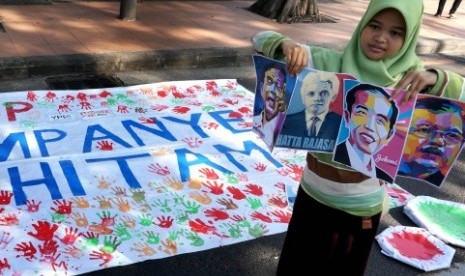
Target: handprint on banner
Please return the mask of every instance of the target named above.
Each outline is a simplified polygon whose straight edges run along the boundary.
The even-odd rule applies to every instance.
[[[66,271],[65,272],[68,270],[68,266],[66,262],[64,261],[57,262],[57,260],[61,255],[61,253],[59,253],[55,252],[55,253],[48,255],[42,255],[39,261],[43,263],[50,264],[52,268],[56,273],[57,269],[58,268],[62,268]]]
[[[42,202],[40,201],[36,203],[35,200],[27,200],[26,203],[26,211],[30,213],[34,213],[39,211],[40,205]]]
[[[168,239],[165,240],[161,242],[161,243],[164,248],[163,250],[166,254],[170,255],[174,255],[177,254],[177,245],[175,241]]]
[[[190,148],[199,148],[203,142],[202,140],[196,137],[192,138],[193,137],[187,137],[182,139],[182,141],[186,143]]]
[[[74,220],[76,226],[81,227],[87,227],[89,224],[88,220],[85,214],[83,213],[73,212],[70,217]]]
[[[18,244],[17,244],[14,249],[16,251],[20,254],[16,256],[16,258],[20,257],[24,257],[26,260],[31,261],[32,259],[36,259],[35,255],[37,252],[37,250],[32,243],[33,242],[25,243],[27,242],[22,242]]]
[[[194,193],[190,193],[189,196],[191,198],[203,205],[207,205],[211,203],[212,201],[212,200],[208,195],[208,194],[204,192],[202,193],[196,192],[192,192]]]
[[[3,269],[7,269],[10,270],[11,268],[10,264],[8,262],[7,258],[4,258],[2,262],[0,259],[0,275],[3,275]]]
[[[68,104],[60,104],[59,106],[58,104],[58,109],[56,110],[60,113],[63,112],[67,112],[71,111],[71,109]]]
[[[154,173],[161,176],[165,176],[170,174],[170,170],[169,170],[168,166],[163,166],[158,163],[154,164],[150,164],[148,168],[149,172]]]
[[[191,240],[190,245],[197,247],[201,246],[205,244],[205,242],[198,234],[193,232],[190,232],[185,235],[186,239]]]
[[[55,93],[51,91],[48,91],[44,97],[43,99],[48,102],[54,102],[55,99],[57,99],[57,97]]]
[[[154,255],[157,253],[156,250],[149,245],[145,243],[141,242],[135,242],[131,248],[130,249],[139,253],[138,256],[141,257],[149,257]]]
[[[126,228],[125,224],[119,223],[115,225],[114,234],[116,234],[121,241],[123,242],[131,239],[132,237],[129,232],[127,226]]]
[[[90,258],[88,259],[93,260],[102,260],[103,262],[98,265],[101,267],[106,267],[108,264],[113,258],[113,256],[112,255],[101,250],[97,251],[91,251],[93,252],[89,254]]]
[[[83,197],[74,197],[70,199],[71,202],[75,204],[77,208],[86,209],[84,208],[89,208],[90,206],[89,202]]]
[[[28,91],[27,94],[27,96],[26,97],[28,101],[33,101],[31,102],[37,101],[37,97],[38,98],[36,94],[32,91]]]
[[[174,177],[170,178],[164,178],[163,181],[165,184],[174,190],[178,191],[179,190],[183,189],[184,187],[182,182]]]
[[[158,218],[157,216],[158,223],[154,222],[152,223],[162,228],[163,228],[167,229],[171,227],[173,223],[174,219],[172,217],[168,216],[159,216]]]
[[[232,195],[235,200],[241,200],[246,198],[246,196],[239,188],[235,187],[228,186],[227,189]]]
[[[51,207],[50,209],[58,214],[67,215],[71,214],[72,210],[72,202],[69,202],[69,203],[65,200],[63,199],[62,201],[58,200],[54,200],[53,203],[56,207]]]
[[[208,168],[203,168],[198,171],[203,174],[206,178],[210,180],[214,180],[219,179],[219,177],[216,172],[212,169]]]
[[[203,183],[205,187],[209,188],[209,192],[216,195],[220,195],[223,194],[223,188],[224,184],[222,183],[218,183],[217,181],[209,182],[211,181],[207,181]]]
[[[100,250],[109,254],[111,254],[115,252],[117,248],[121,243],[121,241],[118,241],[117,237],[113,237],[113,240],[111,236],[105,236],[104,238],[103,245],[100,249]]]
[[[101,150],[104,151],[112,151],[114,150],[113,145],[114,147],[114,143],[106,140],[102,140],[104,141],[98,141],[96,147],[96,148]]]
[[[238,205],[236,204],[235,203],[232,199],[221,198],[216,201],[216,202],[223,206],[228,210],[234,210],[238,209]]]
[[[2,231],[1,235],[0,236],[0,250],[4,250],[10,243],[13,239],[13,238],[9,232]]]
[[[32,225],[36,232],[35,233],[31,231],[27,232],[27,234],[37,239],[37,240],[44,241],[52,240],[54,236],[55,232],[58,228],[58,224],[52,224],[52,225],[47,221],[38,221],[37,224],[32,224]]]
[[[3,190],[1,190],[0,193],[0,205],[9,205],[11,202],[11,198],[13,197],[13,193],[9,191]]]
[[[155,245],[159,244],[160,240],[159,233],[156,233],[156,234],[152,231],[151,230],[143,232],[143,234],[146,238],[146,243],[153,245]]]
[[[264,214],[256,211],[251,214],[252,221],[253,220],[259,220],[263,222],[270,223],[274,222],[273,221],[272,218],[267,215]]]
[[[90,231],[87,232],[82,234],[82,235],[84,238],[84,243],[86,247],[89,247],[94,248],[98,246],[99,242],[99,234],[96,235],[96,234]]]
[[[288,201],[284,198],[282,198],[278,196],[274,196],[268,199],[268,202],[271,206],[275,206],[281,208],[286,208],[288,205]]]
[[[122,212],[127,212],[131,211],[131,207],[128,200],[125,200],[125,199],[121,197],[117,197],[113,199],[113,203],[117,205],[118,206],[118,210]]]
[[[286,223],[286,224],[289,223],[291,216],[291,212],[287,211],[279,210],[274,210],[273,212],[272,210],[272,215],[273,215],[278,218],[275,222]]]
[[[102,211],[101,214],[99,212],[97,215],[101,220],[100,225],[105,226],[114,226],[115,224],[115,219],[118,215],[119,214],[115,214],[113,217],[110,212],[111,211]]]
[[[97,197],[92,198],[98,202],[100,210],[101,209],[108,209],[113,207],[110,199],[105,198],[107,197],[101,196],[97,196]]]
[[[78,237],[82,235],[82,233],[78,233],[78,229],[77,228],[67,227],[65,230],[65,235],[61,238],[57,237],[63,244],[70,245],[74,244],[74,243],[78,238]]]
[[[55,255],[53,254],[57,253],[58,247],[58,245],[56,241],[52,239],[51,240],[47,240],[43,242],[43,244],[38,246],[39,248],[39,250],[42,256],[45,255]]]
[[[208,209],[204,211],[204,212],[207,218],[208,217],[213,218],[214,221],[225,220],[229,218],[229,214],[228,213],[216,208],[211,208],[213,209]]]
[[[246,188],[245,192],[256,196],[262,196],[263,194],[263,187],[260,186],[256,184],[255,184],[250,183],[246,185],[247,190]]]
[[[0,226],[7,226],[18,225],[19,223],[18,216],[17,218],[16,214],[11,214],[12,213],[8,214],[0,215]]]
[[[261,171],[262,172],[266,170],[267,166],[265,164],[261,163],[256,163],[258,164],[255,164],[253,168],[258,171]]]
[[[135,219],[133,217],[129,216],[125,216],[120,219],[121,221],[127,228],[132,229],[136,227],[137,223]]]
[[[72,258],[78,259],[84,256],[85,254],[82,250],[74,245],[70,245],[66,247],[65,248],[63,251],[64,254]]]

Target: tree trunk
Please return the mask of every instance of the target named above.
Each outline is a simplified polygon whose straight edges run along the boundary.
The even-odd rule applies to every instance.
[[[248,10],[255,13],[268,18],[277,20],[277,22],[281,23],[285,22],[289,23],[302,22],[321,22],[321,20],[318,7],[316,1],[318,0],[257,0]]]

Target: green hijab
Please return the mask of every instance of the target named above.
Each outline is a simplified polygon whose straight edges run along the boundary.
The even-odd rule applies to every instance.
[[[319,47],[311,47],[314,66],[316,69],[328,71],[347,73],[362,81],[387,87],[394,86],[402,77],[406,72],[412,69],[418,69],[423,67],[415,51],[417,45],[423,13],[423,0],[371,0],[364,15],[362,17],[345,49],[342,53],[336,53],[332,50]],[[373,17],[378,13],[386,8],[393,8],[399,11],[404,17],[406,24],[406,31],[404,44],[398,53],[391,57],[381,60],[376,61],[368,59],[361,50],[360,43],[360,38],[362,30]]]

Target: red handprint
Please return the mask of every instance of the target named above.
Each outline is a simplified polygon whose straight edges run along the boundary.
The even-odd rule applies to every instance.
[[[43,246],[39,245],[39,251],[40,251],[42,255],[53,255],[57,252],[58,246],[57,242],[54,240],[46,240],[48,241],[44,241]]]
[[[162,111],[170,107],[166,105],[155,104],[157,105],[153,105],[152,104],[151,109],[157,111]]]
[[[233,111],[229,113],[228,117],[231,118],[242,118],[243,116],[242,114],[238,112]]]
[[[33,246],[32,242],[26,243],[27,242],[22,242],[18,244],[17,244],[15,248],[13,249],[20,253],[20,255],[15,256],[18,257],[24,257],[26,260],[31,261],[31,260],[36,258],[35,255],[37,253],[37,249]]]
[[[18,225],[19,223],[19,221],[16,215],[14,214],[6,214],[1,216],[0,217],[0,226],[5,226]]]
[[[303,172],[304,167],[296,164],[286,164],[287,169],[288,167],[288,171],[291,175],[291,177],[292,179],[297,181],[300,180],[301,177]]]
[[[36,101],[37,99],[37,95],[32,91],[28,91],[27,94],[27,100],[32,101]]]
[[[3,275],[2,270],[5,269],[11,269],[11,266],[9,264],[7,259],[5,258],[4,257],[3,261],[4,262],[0,261],[0,275]]]
[[[163,166],[158,163],[154,164],[150,164],[149,167],[149,172],[150,172],[163,176],[169,175],[170,173],[168,166]]]
[[[104,261],[100,264],[99,265],[100,267],[105,266],[112,260],[113,256],[101,250],[97,251],[94,251],[88,255],[91,257],[88,259],[93,260],[101,260]]]
[[[76,96],[76,98],[80,101],[87,101],[87,96],[86,94],[82,92],[78,92]]]
[[[44,96],[46,97],[44,97],[46,101],[51,102],[52,102],[57,98],[55,93],[51,91],[50,91]]]
[[[289,223],[291,216],[291,212],[286,212],[282,210],[276,210],[272,212],[272,216],[273,215],[279,219],[274,221],[284,223]]]
[[[206,210],[205,211],[205,215],[208,217],[212,217],[214,220],[215,221],[228,219],[229,218],[229,214],[221,210],[214,208]]]
[[[280,208],[286,208],[288,204],[287,200],[279,197],[278,196],[274,196],[269,199],[269,203],[272,205],[276,206]]]
[[[40,261],[51,265],[54,271],[56,272],[56,266],[59,268],[63,267],[65,271],[66,271],[68,270],[67,264],[65,261],[57,262],[57,260],[61,255],[61,253],[59,253],[55,252],[55,253],[49,255],[45,255],[41,257]],[[65,274],[67,273],[65,272]]]
[[[219,179],[219,177],[213,169],[205,168],[203,168],[198,171],[203,174],[204,174],[206,178],[210,180],[214,180]]]
[[[51,206],[51,210],[52,210],[59,214],[66,215],[67,215],[71,214],[72,210],[71,205],[72,207],[72,202],[68,202],[65,200],[59,201],[61,200],[57,200],[53,201],[54,205],[58,208],[52,207]]]
[[[234,199],[238,200],[242,200],[242,199],[246,198],[246,195],[239,189],[235,187],[227,187],[227,190],[232,194]]]
[[[81,233],[78,233],[78,229],[76,228],[69,227],[65,229],[65,235],[63,238],[59,239],[62,243],[67,244],[72,244],[76,241],[78,237],[82,235]]]
[[[102,214],[97,214],[101,219],[100,225],[104,226],[106,227],[115,225],[115,219],[117,216],[117,214],[115,214],[112,218],[110,211],[102,211]]]
[[[223,183],[219,184],[218,185],[217,181],[209,182],[211,181],[207,181],[203,183],[206,187],[210,189],[210,193],[212,193],[216,195],[220,195],[223,194],[223,188],[224,184]]]
[[[208,225],[198,218],[197,217],[194,221],[190,220],[189,223],[188,223],[191,228],[192,231],[199,233],[208,234],[209,232],[213,232],[217,229],[213,226]]]
[[[97,144],[96,148],[101,150],[104,151],[112,151],[113,149],[114,142],[110,142],[106,140],[103,141],[99,141]]]
[[[238,100],[234,101],[232,99],[226,98],[228,99],[224,99],[223,102],[232,106],[236,105],[237,103],[238,105]]]
[[[238,109],[238,111],[244,114],[246,114],[251,113],[251,109],[248,107],[242,107]]]
[[[58,225],[54,224],[52,225],[47,221],[38,221],[38,223],[36,224],[32,224],[37,233],[29,232],[27,234],[41,241],[43,241],[52,240],[55,232],[58,228]]]
[[[185,114],[189,112],[190,110],[191,109],[187,107],[177,106],[173,108],[173,112],[179,114]]]
[[[265,171],[266,169],[266,165],[261,163],[258,163],[254,165],[254,169],[258,171]]]
[[[195,138],[187,137],[181,140],[186,143],[191,148],[198,148],[203,142],[202,140],[196,137]]]
[[[89,102],[85,101],[81,101],[80,103],[81,107],[81,109],[90,110],[91,108],[91,104]]]
[[[108,91],[108,90],[104,90],[97,95],[102,98],[106,98],[112,96],[111,92]]]
[[[203,127],[206,129],[217,129],[219,126],[219,124],[214,122],[205,122],[204,124],[203,122]]]
[[[246,185],[247,190],[244,191],[251,194],[252,194],[256,196],[262,196],[263,194],[263,187],[259,186],[260,185],[250,183]]]
[[[117,110],[117,112],[122,113],[129,113],[129,107],[124,105],[118,105]]]
[[[252,219],[255,220],[259,220],[264,222],[271,223],[272,221],[271,217],[268,216],[262,213],[258,212],[253,212],[251,215]]]
[[[3,190],[1,190],[0,193],[0,205],[6,205],[10,204],[13,193],[9,191]]]
[[[152,222],[156,225],[162,228],[169,228],[171,227],[174,220],[174,219],[168,216],[169,217],[162,216],[157,217],[159,223]]]
[[[70,109],[68,104],[60,104],[58,107],[58,112],[67,112],[72,110]]]
[[[141,123],[146,124],[156,124],[157,121],[156,118],[150,118],[140,117],[139,120]]]
[[[36,200],[27,200],[26,203],[27,208],[27,212],[34,213],[34,212],[38,212],[40,207],[41,202],[40,200],[37,204],[35,201]]]
[[[63,97],[62,102],[65,103],[70,103],[74,101],[74,96],[70,95],[67,95]]]

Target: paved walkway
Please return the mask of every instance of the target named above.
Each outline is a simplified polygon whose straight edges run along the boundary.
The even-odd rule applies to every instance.
[[[255,1],[144,1],[136,5],[136,21],[119,20],[120,10],[120,1],[84,2],[71,0],[71,2],[54,2],[50,5],[2,5],[0,11],[0,79],[12,77],[24,77],[45,72],[58,72],[92,70],[116,71],[126,69],[146,69],[176,66],[185,68],[190,67],[203,67],[228,64],[237,65],[250,62],[249,55],[251,53],[250,38],[256,31],[272,29],[284,33],[302,42],[342,49],[346,43],[367,5],[367,0],[350,0],[320,1],[318,5],[321,12],[337,19],[337,23],[299,24],[280,24],[245,10]],[[458,19],[438,18],[433,17],[437,6],[437,1],[425,0],[425,12],[418,52],[422,54],[437,53],[449,53],[458,54],[465,53],[465,10],[461,7],[457,13]],[[448,11],[452,1],[446,3],[445,11]],[[6,32],[1,32],[2,25]]]

